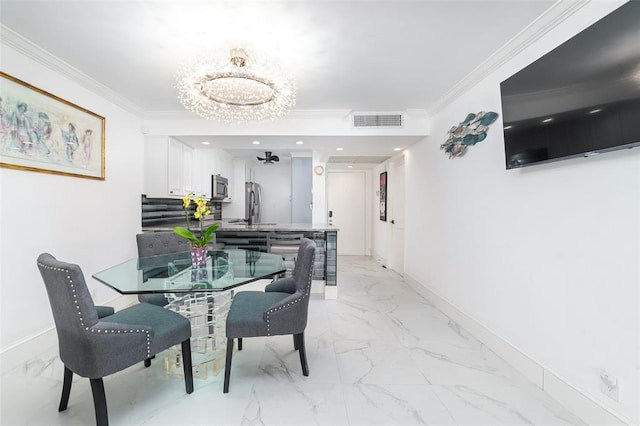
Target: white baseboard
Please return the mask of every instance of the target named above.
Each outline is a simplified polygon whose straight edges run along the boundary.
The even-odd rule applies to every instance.
[[[338,290],[337,286],[325,286],[324,293],[325,297],[324,298],[328,300],[336,300],[338,297]]]
[[[324,293],[325,285],[325,281],[323,280],[312,280],[311,291],[311,293],[320,293],[320,294]]]
[[[441,311],[488,347],[503,359],[564,406],[590,425],[618,425],[633,424],[630,420],[619,414],[614,413],[572,385],[566,380],[527,355],[498,334],[494,332],[444,298],[406,274],[404,281]]]
[[[24,339],[4,349],[0,353],[0,376],[24,364],[28,361],[39,356],[57,346],[57,335],[54,326],[37,334]]]
[[[383,256],[378,253],[374,251],[372,251],[371,257],[375,262],[381,264],[379,265],[383,265],[385,264],[385,260]]]
[[[550,371],[544,370],[544,390],[551,396],[569,410],[576,414],[590,425],[629,425],[634,424],[631,420],[617,414],[611,412],[596,401],[571,385],[567,381]]]
[[[28,361],[52,349],[57,347],[58,342],[55,327],[50,327],[36,334],[26,338],[0,351],[0,375],[4,374],[9,371],[24,364]],[[112,307],[117,311],[138,302],[136,296],[119,296],[103,304]]]

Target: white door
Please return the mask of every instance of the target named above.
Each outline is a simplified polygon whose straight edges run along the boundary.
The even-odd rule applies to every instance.
[[[327,215],[329,223],[338,228],[337,255],[366,255],[365,242],[366,216],[365,211],[366,175],[360,172],[347,173],[332,172],[327,172],[326,179],[327,207],[329,214]]]
[[[405,176],[404,157],[392,163],[387,180],[388,189],[387,194],[388,215],[390,226],[390,239],[389,250],[387,254],[388,263],[388,267],[393,270],[402,275],[404,274],[404,254],[405,202]]]

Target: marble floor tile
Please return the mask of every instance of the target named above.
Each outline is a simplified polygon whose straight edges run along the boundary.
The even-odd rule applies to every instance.
[[[370,340],[335,340],[334,345],[337,356],[342,383],[353,384],[428,384],[426,379],[415,363],[406,349],[394,341]]]
[[[298,352],[294,351],[291,335],[243,339],[243,350],[234,352],[229,394],[222,394],[224,373],[194,382],[194,391],[190,396],[185,393],[183,377],[166,374],[163,354],[159,354],[148,369],[139,364],[104,379],[111,425],[409,425],[428,424],[451,425],[580,425],[581,421],[525,378],[418,294],[397,274],[382,267],[369,257],[341,256],[338,262],[339,295],[337,300],[326,300],[319,294],[312,294],[305,338],[310,375],[302,376]],[[28,359],[25,364],[0,376],[0,425],[95,425],[91,388],[87,379],[75,377],[67,411],[57,412],[64,371],[54,346]],[[260,291],[267,282],[256,282],[251,289]]]
[[[586,424],[562,407],[541,390],[527,386],[501,385],[483,385],[479,386],[458,385],[454,386],[433,386],[433,390],[451,414],[457,424],[466,425],[580,425]]]
[[[288,383],[273,384],[259,379],[253,386],[250,397],[245,407],[240,425],[349,425],[341,384],[314,384],[299,382],[294,384]]]
[[[329,321],[331,327],[331,331],[334,339],[395,340],[395,335],[394,330],[396,327],[393,322],[387,315],[376,310],[371,309],[365,305],[358,303],[346,301],[328,301]]]
[[[455,421],[446,408],[433,391],[429,385],[344,385],[344,391],[350,425],[425,425],[429,424],[448,425],[454,425]]]
[[[408,350],[420,370],[431,384],[444,385],[465,385],[469,386],[487,384],[520,384],[524,386],[529,384],[527,379],[480,342],[470,337],[453,340],[406,340],[401,342]]]
[[[337,360],[333,341],[328,339],[311,339],[305,338],[305,347],[309,370],[309,376],[303,376],[299,352],[294,350],[292,338],[288,336],[281,336],[277,339],[269,339],[265,346],[260,364],[260,375],[271,378],[275,381],[287,382],[302,381],[306,383],[325,384],[340,384],[340,379]]]

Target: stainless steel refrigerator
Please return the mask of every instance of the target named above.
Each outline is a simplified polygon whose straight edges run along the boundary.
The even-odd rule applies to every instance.
[[[261,189],[260,185],[254,182],[245,182],[245,219],[249,225],[261,222]]]

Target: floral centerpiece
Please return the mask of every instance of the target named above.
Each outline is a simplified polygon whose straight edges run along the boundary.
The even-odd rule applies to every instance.
[[[220,223],[215,223],[204,229],[204,220],[206,216],[211,214],[211,210],[207,204],[207,199],[196,196],[191,192],[182,199],[187,227],[176,226],[172,229],[175,233],[187,239],[191,242],[192,250],[192,264],[195,266],[204,266],[206,259],[207,246],[212,240]],[[189,208],[192,201],[195,203],[195,211],[192,216],[199,221],[199,237],[190,230],[190,219]]]

